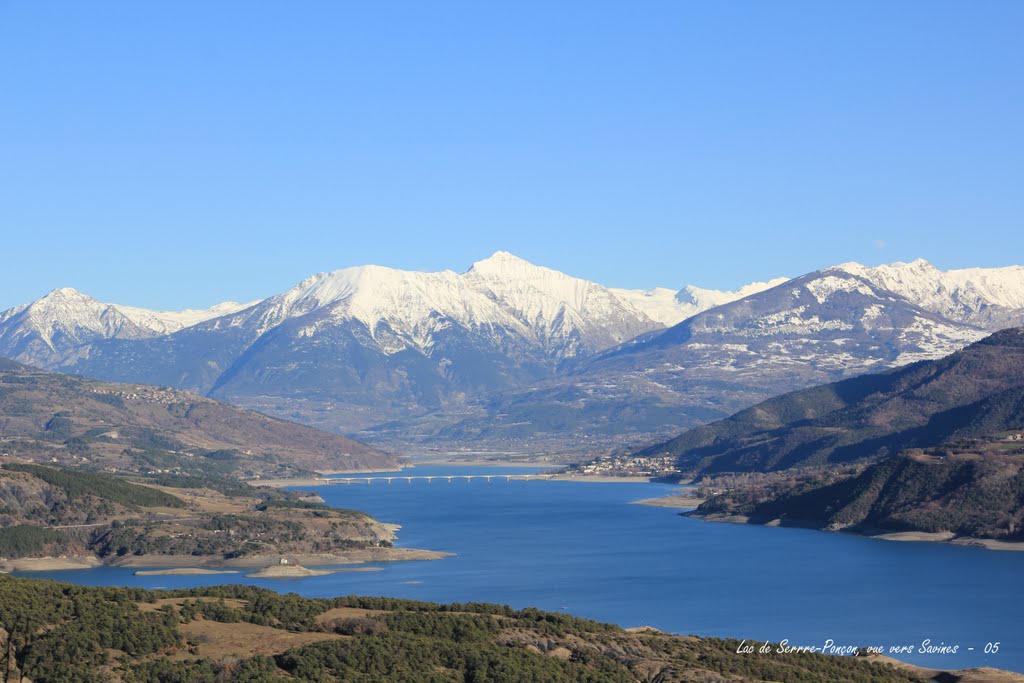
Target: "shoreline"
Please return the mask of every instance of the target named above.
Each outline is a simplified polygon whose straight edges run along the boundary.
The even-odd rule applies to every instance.
[[[654,477],[646,476],[595,475],[556,474],[545,480],[549,481],[567,481],[583,483],[650,483],[654,481]]]
[[[209,569],[193,567],[187,567],[185,568],[178,568],[155,570],[139,570],[132,573],[136,576],[153,576],[176,575],[210,575],[233,574],[240,573],[236,570],[225,570]]]
[[[242,569],[258,570],[278,565],[282,557],[303,566],[343,566],[347,568],[338,571],[372,571],[380,568],[350,567],[370,563],[408,561],[431,561],[453,556],[453,553],[409,548],[357,548],[342,554],[332,554],[328,553],[257,555],[229,559],[188,555],[149,555],[120,557],[106,563],[96,556],[74,556],[39,558],[24,558],[0,561],[0,573],[76,570],[106,567],[137,569],[135,575],[216,574],[238,573]]]
[[[1014,542],[964,536],[958,536],[952,532],[935,532],[913,531],[873,533],[849,529],[835,530],[823,529],[813,525],[794,522],[783,524],[780,518],[761,523],[752,521],[750,517],[743,515],[726,515],[718,512],[706,515],[698,515],[683,511],[681,515],[706,522],[717,523],[729,523],[770,527],[802,528],[827,533],[842,533],[866,538],[891,542],[916,542],[937,543],[997,551],[1012,552],[1024,551],[1024,542]]]
[[[530,475],[537,477],[529,481],[551,481],[587,483],[653,483],[657,478],[648,476],[583,475],[534,473]],[[324,477],[304,477],[260,480],[256,482],[248,482],[252,485],[281,488],[327,486],[344,485],[334,477],[322,476]],[[391,472],[363,472],[361,476],[380,477],[388,476]],[[393,474],[397,478],[404,476],[418,476],[412,475]],[[491,476],[497,477],[506,476],[501,474],[492,474]],[[503,466],[511,469],[518,466]],[[433,475],[443,479],[444,475]],[[522,476],[517,473],[509,476]],[[350,486],[362,483],[357,481]],[[486,465],[492,467],[497,467],[493,465]]]
[[[699,498],[692,498],[677,494],[671,494],[662,497],[643,499],[632,502],[629,504],[687,510],[693,510],[700,506],[707,499]]]

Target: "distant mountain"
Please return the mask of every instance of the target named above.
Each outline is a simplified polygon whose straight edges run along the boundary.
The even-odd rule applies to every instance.
[[[921,259],[908,263],[895,263],[872,268],[855,263],[847,263],[834,268],[869,280],[907,299],[924,309],[940,315],[947,319],[992,330],[1024,324],[1024,266],[1012,266],[1001,268],[978,268],[942,271]]]
[[[612,289],[498,252],[463,272],[419,273],[367,265],[314,275],[285,292],[250,305],[233,304],[193,314],[161,314],[99,303],[70,290],[59,290],[40,301],[0,314],[0,354],[39,366],[111,380],[176,387],[394,447],[532,449],[582,452],[629,446],[725,416],[778,393],[950,353],[998,328],[1024,323],[1024,269],[1018,267],[941,272],[923,261],[874,267],[846,263],[789,280],[781,278],[727,292],[698,288],[639,290]]]
[[[177,390],[149,386],[117,384],[48,372],[5,361],[0,364],[0,456],[103,470],[142,473],[173,473],[208,476],[240,475],[246,477],[285,476],[311,472],[397,468],[398,460],[377,450],[344,437],[264,415]]]
[[[656,288],[644,290],[612,289],[616,295],[626,300],[649,317],[666,326],[673,326],[692,316],[711,308],[735,301],[785,283],[788,278],[777,278],[766,282],[757,282],[746,285],[735,291],[724,291],[707,289],[689,285],[678,291],[665,288]]]
[[[191,310],[167,312],[103,303],[71,288],[61,288],[53,291],[33,303],[16,307],[0,313],[0,354],[21,362],[42,367],[55,367],[65,362],[68,356],[85,345],[105,339],[139,340],[173,332],[202,321],[239,310],[248,305],[231,302],[222,303],[206,310]]]
[[[587,356],[663,326],[607,288],[498,252],[464,272],[415,273],[374,266],[357,267],[312,276],[289,290],[244,309],[192,325],[171,334],[97,335],[50,366],[107,379],[175,386],[342,431],[463,401],[467,397],[526,384],[550,376],[567,360]]]
[[[957,439],[972,438],[1022,426],[1024,422],[1024,328],[1003,330],[944,358],[914,363],[897,369],[789,393],[758,404],[731,417],[687,431],[674,439],[645,449],[642,454],[675,458],[681,470],[701,474],[724,472],[757,472],[854,462],[894,455],[905,449],[938,446]]]
[[[557,377],[414,420],[380,426],[365,437],[383,444],[410,438],[441,449],[486,445],[496,448],[530,447],[583,452],[626,446],[672,434],[728,415],[780,393],[926,359],[939,358],[985,336],[991,329],[1024,318],[1024,308],[1013,308],[1024,293],[1024,270],[1018,268],[943,272],[920,261],[872,269],[852,264],[823,269],[704,311],[667,330],[651,332],[602,353],[565,366]]]

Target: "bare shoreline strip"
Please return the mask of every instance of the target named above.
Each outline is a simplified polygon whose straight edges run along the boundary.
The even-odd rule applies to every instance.
[[[240,573],[236,570],[224,570],[190,567],[177,568],[154,570],[139,570],[132,573],[137,576],[185,575],[206,575],[229,574],[235,574]]]
[[[895,542],[925,542],[940,543],[1000,551],[1024,551],[1024,542],[1012,542],[981,538],[958,536],[951,532],[929,532],[917,531],[878,533],[869,533],[852,530],[835,530],[831,531],[813,526],[804,526],[807,528],[828,533],[846,533],[866,538]],[[775,527],[782,526],[781,520],[776,519],[765,523],[752,523],[749,517],[741,515],[726,515],[718,513],[707,515],[685,515],[707,522],[720,522],[743,524],[756,524],[760,526]],[[800,525],[789,524],[795,527]]]
[[[675,494],[655,498],[645,499],[634,501],[630,504],[679,509],[695,509],[701,505],[706,500],[701,498],[691,498]]]
[[[541,473],[535,473],[537,478],[528,481],[564,481],[586,483],[649,483],[654,481],[654,477],[598,475],[581,475],[561,474],[549,475]],[[298,487],[309,487],[331,485],[342,485],[338,480],[344,477],[318,477],[254,480],[247,482],[251,485],[275,488]],[[361,477],[378,477],[391,476],[398,478],[409,475],[399,474],[362,472],[353,476],[357,480]],[[498,478],[506,475],[499,473],[489,475]],[[520,477],[525,475],[515,473],[508,474],[513,477]],[[440,475],[436,479],[443,479],[445,475]]]
[[[336,570],[318,570],[310,569],[297,565],[271,565],[246,574],[246,578],[297,578],[310,577],[333,574]]]
[[[410,548],[355,548],[343,554],[304,554],[258,555],[228,559],[215,556],[207,557],[188,555],[148,555],[119,557],[107,564],[94,556],[75,556],[40,558],[24,558],[13,560],[0,561],[0,573],[91,569],[102,566],[137,568],[136,575],[155,575],[233,573],[243,569],[255,570],[278,564],[282,556],[301,565],[318,566],[345,566],[344,571],[374,571],[380,568],[352,566],[373,563],[403,561],[424,561],[437,560],[452,556],[452,553]]]
[[[65,556],[61,557],[27,558],[14,559],[0,562],[0,572],[25,572],[91,569],[102,565],[99,559],[93,556]]]

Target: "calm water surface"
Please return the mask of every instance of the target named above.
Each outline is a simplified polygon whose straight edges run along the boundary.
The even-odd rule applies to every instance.
[[[1024,672],[1023,581],[1024,553],[991,551],[926,543],[897,543],[805,530],[707,523],[678,516],[675,510],[628,504],[638,499],[664,495],[674,487],[659,484],[495,481],[424,481],[323,486],[317,490],[330,505],[364,510],[382,521],[402,523],[399,545],[449,551],[458,555],[441,561],[385,563],[382,571],[285,580],[252,580],[239,575],[136,577],[127,569],[104,568],[31,574],[90,585],[123,585],[166,588],[241,582],[312,596],[381,595],[437,601],[484,601],[562,611],[627,626],[648,625],[673,632],[819,645],[830,638],[840,645],[913,645],[916,652],[923,640],[960,646],[958,655],[902,654],[899,658],[921,664],[955,668],[986,665]],[[418,467],[409,474],[530,472],[526,469]],[[998,654],[984,654],[986,643],[1000,642]]]

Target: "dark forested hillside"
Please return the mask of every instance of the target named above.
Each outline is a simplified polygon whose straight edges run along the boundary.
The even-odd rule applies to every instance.
[[[915,531],[971,538],[1010,541],[1024,540],[1024,451],[1020,448],[1002,449],[997,446],[1021,443],[991,441],[961,453],[952,453],[945,449],[932,453],[915,452],[876,463],[851,476],[814,478],[789,486],[746,486],[718,495],[699,507],[696,515],[726,514],[747,516],[751,521],[761,523],[777,520],[784,524],[808,525],[827,530],[853,530],[868,533]]]
[[[672,440],[644,449],[640,454],[676,458],[682,471],[696,473],[764,471],[852,462],[893,455],[906,448],[937,446],[955,439],[975,437],[1024,426],[1024,329],[1016,328],[997,333],[945,358],[917,363],[883,373],[867,375],[787,394],[762,402],[731,417],[686,432]]]
[[[655,680],[665,683],[689,681],[813,681],[817,683],[895,683],[927,680],[914,672],[856,658],[803,653],[736,655],[738,641],[671,636],[654,631],[629,632],[618,627],[558,614],[486,604],[445,605],[381,598],[309,599],[246,586],[226,586],[174,591],[87,587],[0,576],[0,658],[10,681],[24,675],[35,683],[122,681],[134,683],[263,683],[275,681],[366,681],[404,683],[458,681],[501,683],[626,683]]]

